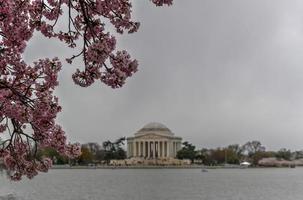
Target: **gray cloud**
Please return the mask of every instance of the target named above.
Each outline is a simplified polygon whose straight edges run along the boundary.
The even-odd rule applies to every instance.
[[[174,6],[169,8],[155,8],[146,1],[134,1],[134,17],[143,23],[139,32],[131,35],[118,36],[120,48],[129,50],[139,61],[141,70],[131,78],[123,88],[114,90],[98,83],[87,89],[76,87],[71,80],[71,73],[83,64],[79,62],[72,66],[66,64],[60,75],[61,85],[56,91],[64,109],[58,118],[72,141],[86,142],[91,141],[102,142],[103,140],[132,135],[135,131],[150,121],[158,121],[165,124],[178,135],[201,147],[223,146],[232,143],[242,143],[254,139],[261,140],[270,150],[282,147],[302,150],[303,128],[303,25],[303,1],[243,0],[232,0],[228,1],[218,0],[175,0]],[[38,34],[29,44],[25,57],[29,61],[42,57],[52,57],[58,55],[62,58],[72,55],[73,51],[56,42],[44,39]]]

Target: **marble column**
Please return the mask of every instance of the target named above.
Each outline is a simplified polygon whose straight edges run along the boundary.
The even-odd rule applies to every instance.
[[[150,154],[151,154],[150,156],[152,159],[154,151],[153,147],[153,143],[154,142],[150,141],[150,150],[151,150]]]
[[[138,157],[142,156],[141,155],[141,141],[139,141],[138,144]]]
[[[172,153],[172,157],[175,157],[174,152],[174,144],[173,146],[174,142],[172,142],[171,149]]]
[[[137,143],[136,146],[137,149],[136,150],[137,157],[139,157],[139,152],[140,154],[139,149],[139,141],[135,142]]]
[[[161,158],[163,157],[162,152],[162,141],[159,141],[159,151],[160,153],[159,154]]]
[[[169,141],[167,141],[167,157],[171,156],[170,155],[170,148]]]
[[[144,156],[144,141],[142,141],[142,149],[141,154],[143,158]]]
[[[174,153],[174,157],[176,157],[176,142],[174,142],[174,151],[173,149]]]
[[[152,142],[150,141],[147,143],[149,144],[148,149],[149,147],[149,158],[152,158],[153,156],[152,151],[153,153]]]
[[[155,141],[155,156],[157,159],[158,155],[158,141]]]
[[[156,156],[156,153],[155,155],[156,151],[156,143],[154,139],[153,144],[153,158],[157,157]]]
[[[146,156],[148,159],[148,153],[149,149],[148,145],[148,141],[146,141],[146,148],[145,146],[146,150]]]
[[[171,157],[174,157],[174,146],[172,141],[170,146],[171,148]]]
[[[143,141],[141,141],[140,144],[140,148],[141,154],[139,155],[143,157]]]
[[[171,157],[175,157],[174,152],[174,144],[175,143],[171,142],[170,149],[171,155],[170,153]]]
[[[132,151],[131,146],[132,148],[132,142],[130,142],[129,145],[129,153],[130,151],[129,156],[132,157]]]
[[[146,142],[148,143],[148,158],[150,158],[150,150],[151,152],[150,145],[150,141]]]
[[[142,154],[141,147],[141,141],[139,141],[139,146],[138,144],[139,148],[139,152],[138,156],[141,157],[141,152]]]
[[[157,141],[157,156],[159,159],[160,155],[160,141]]]
[[[146,152],[145,143],[147,142],[143,141],[143,156],[145,159],[146,155],[145,156]]]
[[[154,141],[155,153],[154,157],[156,158],[157,156],[157,141]]]
[[[130,157],[133,157],[133,142],[131,142],[130,145],[130,151],[131,153],[130,152]]]
[[[162,152],[163,146],[163,142],[161,141],[159,141],[160,145],[160,156],[162,159],[163,156],[163,152],[162,154],[163,150]]]
[[[134,141],[133,144],[134,153],[133,156],[136,157],[136,141]]]
[[[131,157],[130,143],[131,142],[128,142],[127,147],[128,147],[127,150],[127,156],[128,158]]]
[[[176,142],[174,142],[174,157],[176,157]]]
[[[166,140],[164,144],[165,152],[165,157],[168,157],[167,150],[167,142]]]
[[[166,142],[162,141],[161,144],[162,142],[162,158],[166,157],[165,156],[164,151],[164,143]]]
[[[172,142],[172,157],[175,157],[175,153],[174,150],[175,146],[175,142]]]
[[[175,157],[175,150],[176,144],[177,143],[173,142],[173,157]]]

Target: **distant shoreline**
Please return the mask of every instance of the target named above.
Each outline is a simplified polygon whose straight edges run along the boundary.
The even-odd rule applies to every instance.
[[[166,166],[147,165],[143,165],[121,166],[105,166],[107,165],[101,166],[67,166],[61,165],[63,166],[57,165],[55,166],[54,166],[50,169],[190,169],[188,168],[196,169],[203,168],[200,166],[196,166],[198,165],[192,166],[174,166],[170,165]]]
[[[59,165],[55,165],[50,169],[245,169],[247,168],[242,168],[239,166],[232,166],[228,167],[224,166],[207,166],[195,165],[191,165],[185,166],[187,165],[182,166],[166,165],[168,166],[146,165],[141,165],[121,166],[106,166],[108,165],[100,166],[73,166]],[[278,168],[290,168],[288,167],[250,167],[247,169],[259,169]]]

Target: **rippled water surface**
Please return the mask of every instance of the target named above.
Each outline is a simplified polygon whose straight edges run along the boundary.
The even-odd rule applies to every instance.
[[[76,169],[70,170],[66,169],[52,170],[49,173],[38,176],[32,180],[25,180],[16,183],[8,181],[4,176],[0,176],[0,200],[62,200],[169,200],[299,200],[303,199],[303,168],[298,168],[294,169],[217,169],[206,172],[202,172],[198,169],[117,169],[113,170],[109,169]]]

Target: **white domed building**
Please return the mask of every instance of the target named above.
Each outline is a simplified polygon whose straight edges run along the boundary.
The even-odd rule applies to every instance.
[[[182,138],[174,136],[174,133],[164,125],[156,122],[152,122],[147,124],[142,128],[135,133],[133,137],[127,137],[127,157],[130,158],[158,159],[159,158],[175,158],[178,152],[181,148]]]

